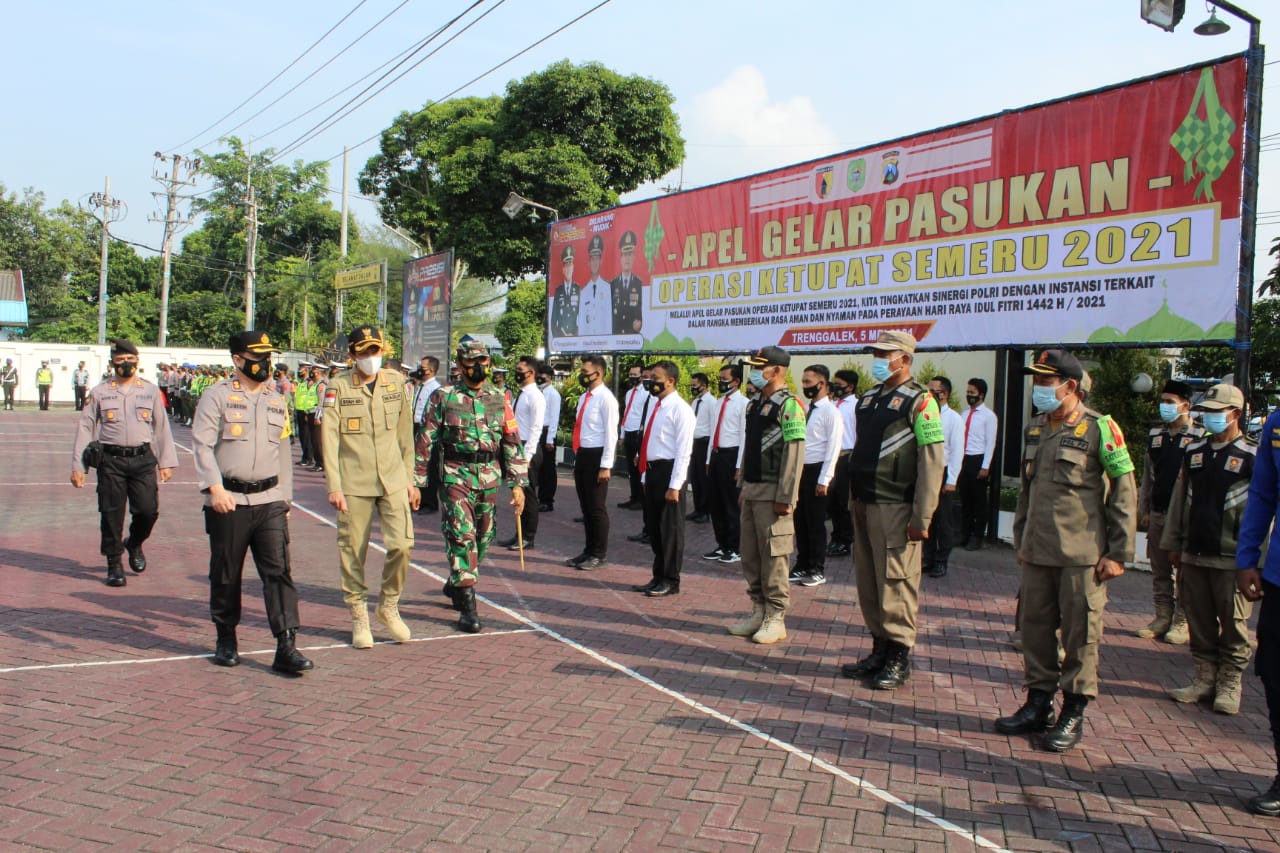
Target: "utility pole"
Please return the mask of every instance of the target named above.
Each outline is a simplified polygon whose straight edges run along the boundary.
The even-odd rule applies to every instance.
[[[247,184],[248,188],[247,203],[248,209],[247,222],[245,296],[245,329],[253,329],[256,310],[256,247],[258,232],[257,207],[252,179],[252,156],[251,152],[252,138],[246,145],[247,163]]]
[[[149,217],[149,221],[162,221],[164,225],[164,235],[162,245],[162,274],[160,292],[160,312],[157,345],[163,347],[167,345],[168,310],[171,279],[171,257],[174,236],[178,230],[191,224],[192,217],[179,215],[177,207],[179,199],[190,200],[192,196],[179,196],[179,187],[195,186],[194,175],[200,166],[200,160],[187,158],[175,154],[169,157],[158,151],[154,155],[158,162],[172,162],[171,176],[166,177],[159,167],[153,173],[153,178],[166,187],[163,193],[152,193],[157,199],[163,195],[166,200],[166,212],[163,220],[155,216]],[[183,181],[179,176],[180,165],[186,163],[188,179]]]
[[[127,206],[121,201],[112,197],[110,191],[110,176],[105,179],[104,193],[91,193],[88,200],[90,206],[97,212],[90,212],[101,224],[101,254],[99,284],[98,341],[100,345],[106,343],[107,299],[109,223],[122,220],[127,214]]]
[[[341,206],[340,247],[340,254],[344,259],[347,255],[348,230],[348,148],[344,145],[343,160]]]

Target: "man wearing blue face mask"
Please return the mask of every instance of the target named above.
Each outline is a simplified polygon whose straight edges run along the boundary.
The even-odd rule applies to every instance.
[[[1085,707],[1097,695],[1099,651],[1107,596],[1105,582],[1124,573],[1124,564],[1133,560],[1136,537],[1137,495],[1132,463],[1121,430],[1110,417],[1085,408],[1081,394],[1086,372],[1076,357],[1060,348],[1042,352],[1024,371],[1033,377],[1033,404],[1040,414],[1031,420],[1024,433],[1025,447],[1020,490],[1013,526],[1014,544],[1021,570],[1021,630],[1028,698],[1013,715],[996,720],[995,730],[1007,735],[1046,731],[1043,746],[1059,753],[1073,748],[1082,737]],[[1060,687],[1065,701],[1055,724],[1053,698]],[[1058,629],[1065,656],[1059,659]]]
[[[872,651],[860,661],[842,666],[841,673],[848,678],[867,678],[874,689],[893,690],[903,685],[911,675],[910,654],[915,642],[922,564],[922,541],[926,538],[938,503],[945,471],[944,435],[937,400],[911,376],[917,339],[905,331],[887,331],[870,347],[874,359],[872,373],[878,384],[859,398],[856,411],[857,440],[850,456],[849,473],[852,489],[851,509],[854,522],[854,562],[859,603],[865,624],[872,637]]]
[[[1189,638],[1180,595],[1175,595],[1174,570],[1166,551],[1161,546],[1166,516],[1187,446],[1204,436],[1204,430],[1196,426],[1190,416],[1191,385],[1171,378],[1162,388],[1159,406],[1162,425],[1150,429],[1147,439],[1147,456],[1139,497],[1139,526],[1147,530],[1147,555],[1151,565],[1155,616],[1150,624],[1136,632],[1138,637],[1162,639],[1172,644],[1185,644]]]

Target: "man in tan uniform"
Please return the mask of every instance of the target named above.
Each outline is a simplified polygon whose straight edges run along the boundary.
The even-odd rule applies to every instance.
[[[353,619],[353,648],[364,649],[373,647],[368,619],[365,565],[374,511],[378,513],[386,555],[376,616],[394,641],[405,642],[412,635],[398,614],[398,600],[402,594],[413,545],[411,510],[418,508],[419,492],[413,485],[414,448],[411,399],[398,371],[381,369],[382,355],[389,349],[379,329],[361,325],[347,337],[354,366],[348,375],[331,378],[323,400],[322,443],[329,503],[338,510],[338,541],[342,590]]]
[[[76,489],[83,488],[86,479],[84,450],[96,438],[100,443],[102,456],[98,463],[97,495],[101,520],[101,552],[107,559],[107,585],[115,587],[127,585],[121,564],[121,552],[127,549],[130,568],[140,574],[148,565],[141,546],[151,534],[158,517],[157,468],[160,482],[168,482],[178,462],[159,387],[136,376],[139,355],[135,344],[122,339],[113,343],[111,362],[114,377],[95,386],[83,408],[73,450],[71,482]],[[126,501],[131,514],[128,538],[121,540]]]
[[[893,690],[903,685],[910,676],[910,654],[915,642],[922,564],[922,541],[926,538],[939,500],[946,464],[941,416],[936,399],[911,376],[917,339],[904,331],[885,331],[870,348],[873,356],[872,374],[878,384],[860,397],[855,411],[858,437],[849,462],[854,528],[854,557],[859,605],[873,644],[870,654],[861,661],[841,666],[844,677],[869,679],[874,689]]]
[[[295,638],[299,623],[297,593],[291,575],[288,545],[288,518],[292,493],[291,450],[288,439],[291,434],[287,400],[271,385],[271,352],[278,352],[264,332],[247,331],[230,336],[229,348],[237,371],[235,376],[210,387],[202,395],[193,417],[192,437],[198,486],[205,497],[205,525],[210,541],[210,613],[218,634],[214,664],[229,667],[239,665],[236,630],[241,614],[241,585],[246,551],[251,550],[259,574],[270,628],[278,643],[272,670],[296,676],[314,666],[295,649]]]
[[[1124,563],[1133,561],[1136,539],[1137,493],[1132,464],[1120,427],[1110,418],[1085,407],[1082,398],[1083,366],[1072,354],[1060,349],[1042,351],[1026,372],[1033,376],[1033,403],[1040,414],[1026,427],[1021,486],[1013,526],[1014,544],[1021,569],[1021,628],[1028,698],[1015,714],[996,720],[995,729],[1005,735],[1045,731],[1044,748],[1059,752],[1073,748],[1082,737],[1085,707],[1097,695],[1099,651],[1107,596],[1105,582],[1124,573]],[[1060,686],[1065,700],[1055,726],[1053,696]],[[1059,663],[1058,629],[1065,656]]]

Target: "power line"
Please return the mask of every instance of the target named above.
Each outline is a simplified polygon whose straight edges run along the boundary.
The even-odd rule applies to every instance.
[[[433,33],[420,45],[336,110],[279,150],[275,157],[280,157],[307,141],[331,125],[335,116],[344,117],[354,110],[344,111],[407,62],[416,54],[425,48],[436,38],[476,8],[483,4],[486,0],[475,0],[469,6]],[[363,105],[407,74],[436,52],[432,51],[408,69],[395,77],[392,81],[358,104],[355,109]],[[494,9],[490,9],[480,16],[477,21],[489,14]],[[463,32],[476,22],[474,21],[461,31]],[[498,7],[506,0],[498,0]],[[446,44],[458,36],[454,35]]]
[[[247,98],[226,114],[207,127],[183,142],[168,149],[171,152],[186,146],[196,139],[209,132],[249,103],[299,62],[365,4],[369,0],[358,0],[355,6],[335,24],[283,69]]]

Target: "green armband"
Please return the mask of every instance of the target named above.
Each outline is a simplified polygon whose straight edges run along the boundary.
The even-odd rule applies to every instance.
[[[915,406],[915,410],[913,414],[913,430],[915,434],[917,445],[925,446],[944,441],[940,412],[937,402],[930,393],[922,394],[920,400]]]
[[[789,397],[783,404],[779,419],[784,441],[804,440],[806,433],[806,422],[804,413],[795,397]]]
[[[1127,448],[1122,430],[1109,415],[1100,418],[1098,423],[1101,434],[1101,440],[1099,450],[1099,458],[1107,474],[1114,479],[1136,470]]]

